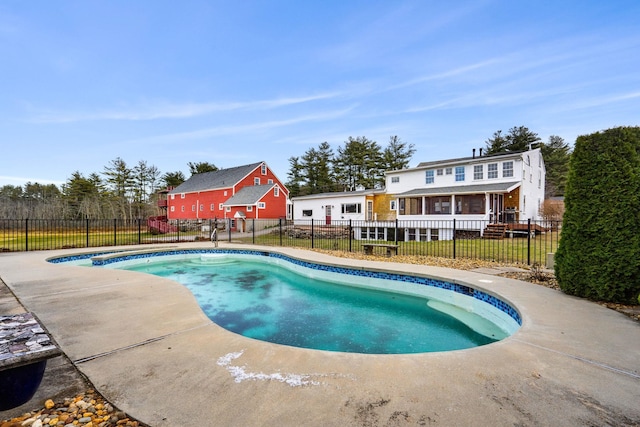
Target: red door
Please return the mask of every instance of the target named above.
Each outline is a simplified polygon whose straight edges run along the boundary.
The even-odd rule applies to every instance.
[[[331,205],[326,205],[325,208],[325,215],[326,225],[330,225],[331,223]]]

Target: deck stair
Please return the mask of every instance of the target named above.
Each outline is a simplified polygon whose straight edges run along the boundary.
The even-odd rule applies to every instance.
[[[483,232],[483,239],[498,239],[500,240],[505,238],[507,226],[506,224],[500,224],[497,223],[493,224],[488,224]]]

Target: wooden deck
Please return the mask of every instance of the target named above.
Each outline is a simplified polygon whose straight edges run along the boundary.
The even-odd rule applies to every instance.
[[[526,237],[529,231],[531,233],[531,237],[535,237],[535,235],[541,234],[549,230],[537,224],[509,223],[496,223],[494,224],[488,224],[483,233],[483,238],[488,239],[503,239],[506,237]]]

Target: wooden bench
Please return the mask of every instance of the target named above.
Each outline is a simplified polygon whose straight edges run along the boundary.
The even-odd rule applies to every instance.
[[[379,247],[386,248],[386,256],[390,257],[398,254],[398,245],[392,244],[374,244],[366,243],[362,245],[365,255],[373,255],[374,247]]]

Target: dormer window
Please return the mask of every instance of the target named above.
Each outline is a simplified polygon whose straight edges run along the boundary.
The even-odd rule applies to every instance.
[[[260,178],[256,177],[255,179],[254,177],[254,185],[260,185]]]
[[[267,173],[267,169],[266,164],[263,163],[261,166],[261,173],[262,175],[266,175]]]

